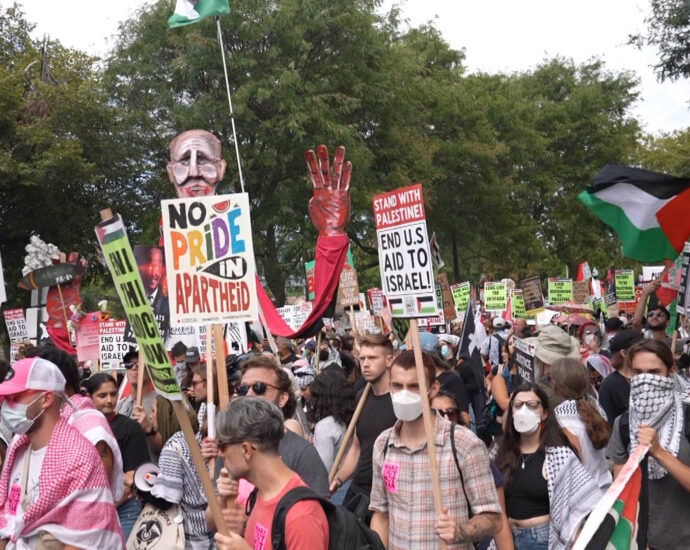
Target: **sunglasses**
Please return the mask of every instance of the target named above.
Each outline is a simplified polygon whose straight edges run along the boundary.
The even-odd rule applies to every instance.
[[[244,384],[239,385],[234,393],[238,396],[246,396],[251,388],[254,395],[260,396],[265,394],[269,386],[275,389],[279,389],[274,385],[259,381],[254,383],[250,385]]]
[[[648,316],[648,318],[658,317],[659,318],[664,318],[666,317],[664,313],[660,311],[656,311],[658,312],[649,312],[647,316]]]
[[[536,400],[522,401],[517,400],[513,402],[513,409],[516,410],[522,408],[523,405],[526,405],[530,410],[535,411],[543,404],[539,401]]]
[[[138,362],[125,362],[127,363],[123,363],[124,368],[128,370],[138,366]]]
[[[458,408],[453,407],[446,409],[439,409],[431,408],[430,411],[434,414],[438,414],[448,419],[457,419]]]

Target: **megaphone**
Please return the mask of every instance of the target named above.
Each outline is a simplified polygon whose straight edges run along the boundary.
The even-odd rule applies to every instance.
[[[157,465],[153,463],[143,463],[135,471],[133,481],[134,486],[139,492],[150,493],[158,475],[159,469]]]

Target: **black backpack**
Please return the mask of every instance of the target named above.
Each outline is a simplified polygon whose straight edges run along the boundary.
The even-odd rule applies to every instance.
[[[282,497],[276,507],[273,518],[271,532],[272,550],[285,550],[285,545],[283,539],[286,516],[290,508],[297,502],[305,500],[314,500],[319,502],[327,518],[329,529],[329,550],[384,550],[384,547],[378,535],[370,529],[346,508],[336,505],[318,496],[314,491],[307,487],[295,487]]]

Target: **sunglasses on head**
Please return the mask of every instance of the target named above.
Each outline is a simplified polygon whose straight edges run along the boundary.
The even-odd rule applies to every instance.
[[[254,383],[250,385],[244,384],[239,385],[235,391],[236,395],[241,396],[246,396],[251,388],[254,395],[260,396],[266,393],[268,386],[278,390],[277,386],[263,382],[259,381]]]
[[[430,410],[432,414],[438,414],[448,419],[457,418],[458,409],[454,407],[452,407],[445,409],[439,409],[431,408]]]

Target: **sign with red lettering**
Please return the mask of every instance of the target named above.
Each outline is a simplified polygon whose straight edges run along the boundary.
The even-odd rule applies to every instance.
[[[374,220],[377,232],[379,259],[383,292],[386,297],[393,317],[427,317],[436,314],[436,301],[434,280],[424,208],[421,184],[415,184],[373,197]]]
[[[162,214],[170,308],[171,326],[190,323],[207,324],[234,321],[251,321],[257,317],[257,302],[254,259],[248,194],[237,194],[167,200],[162,201]]]

